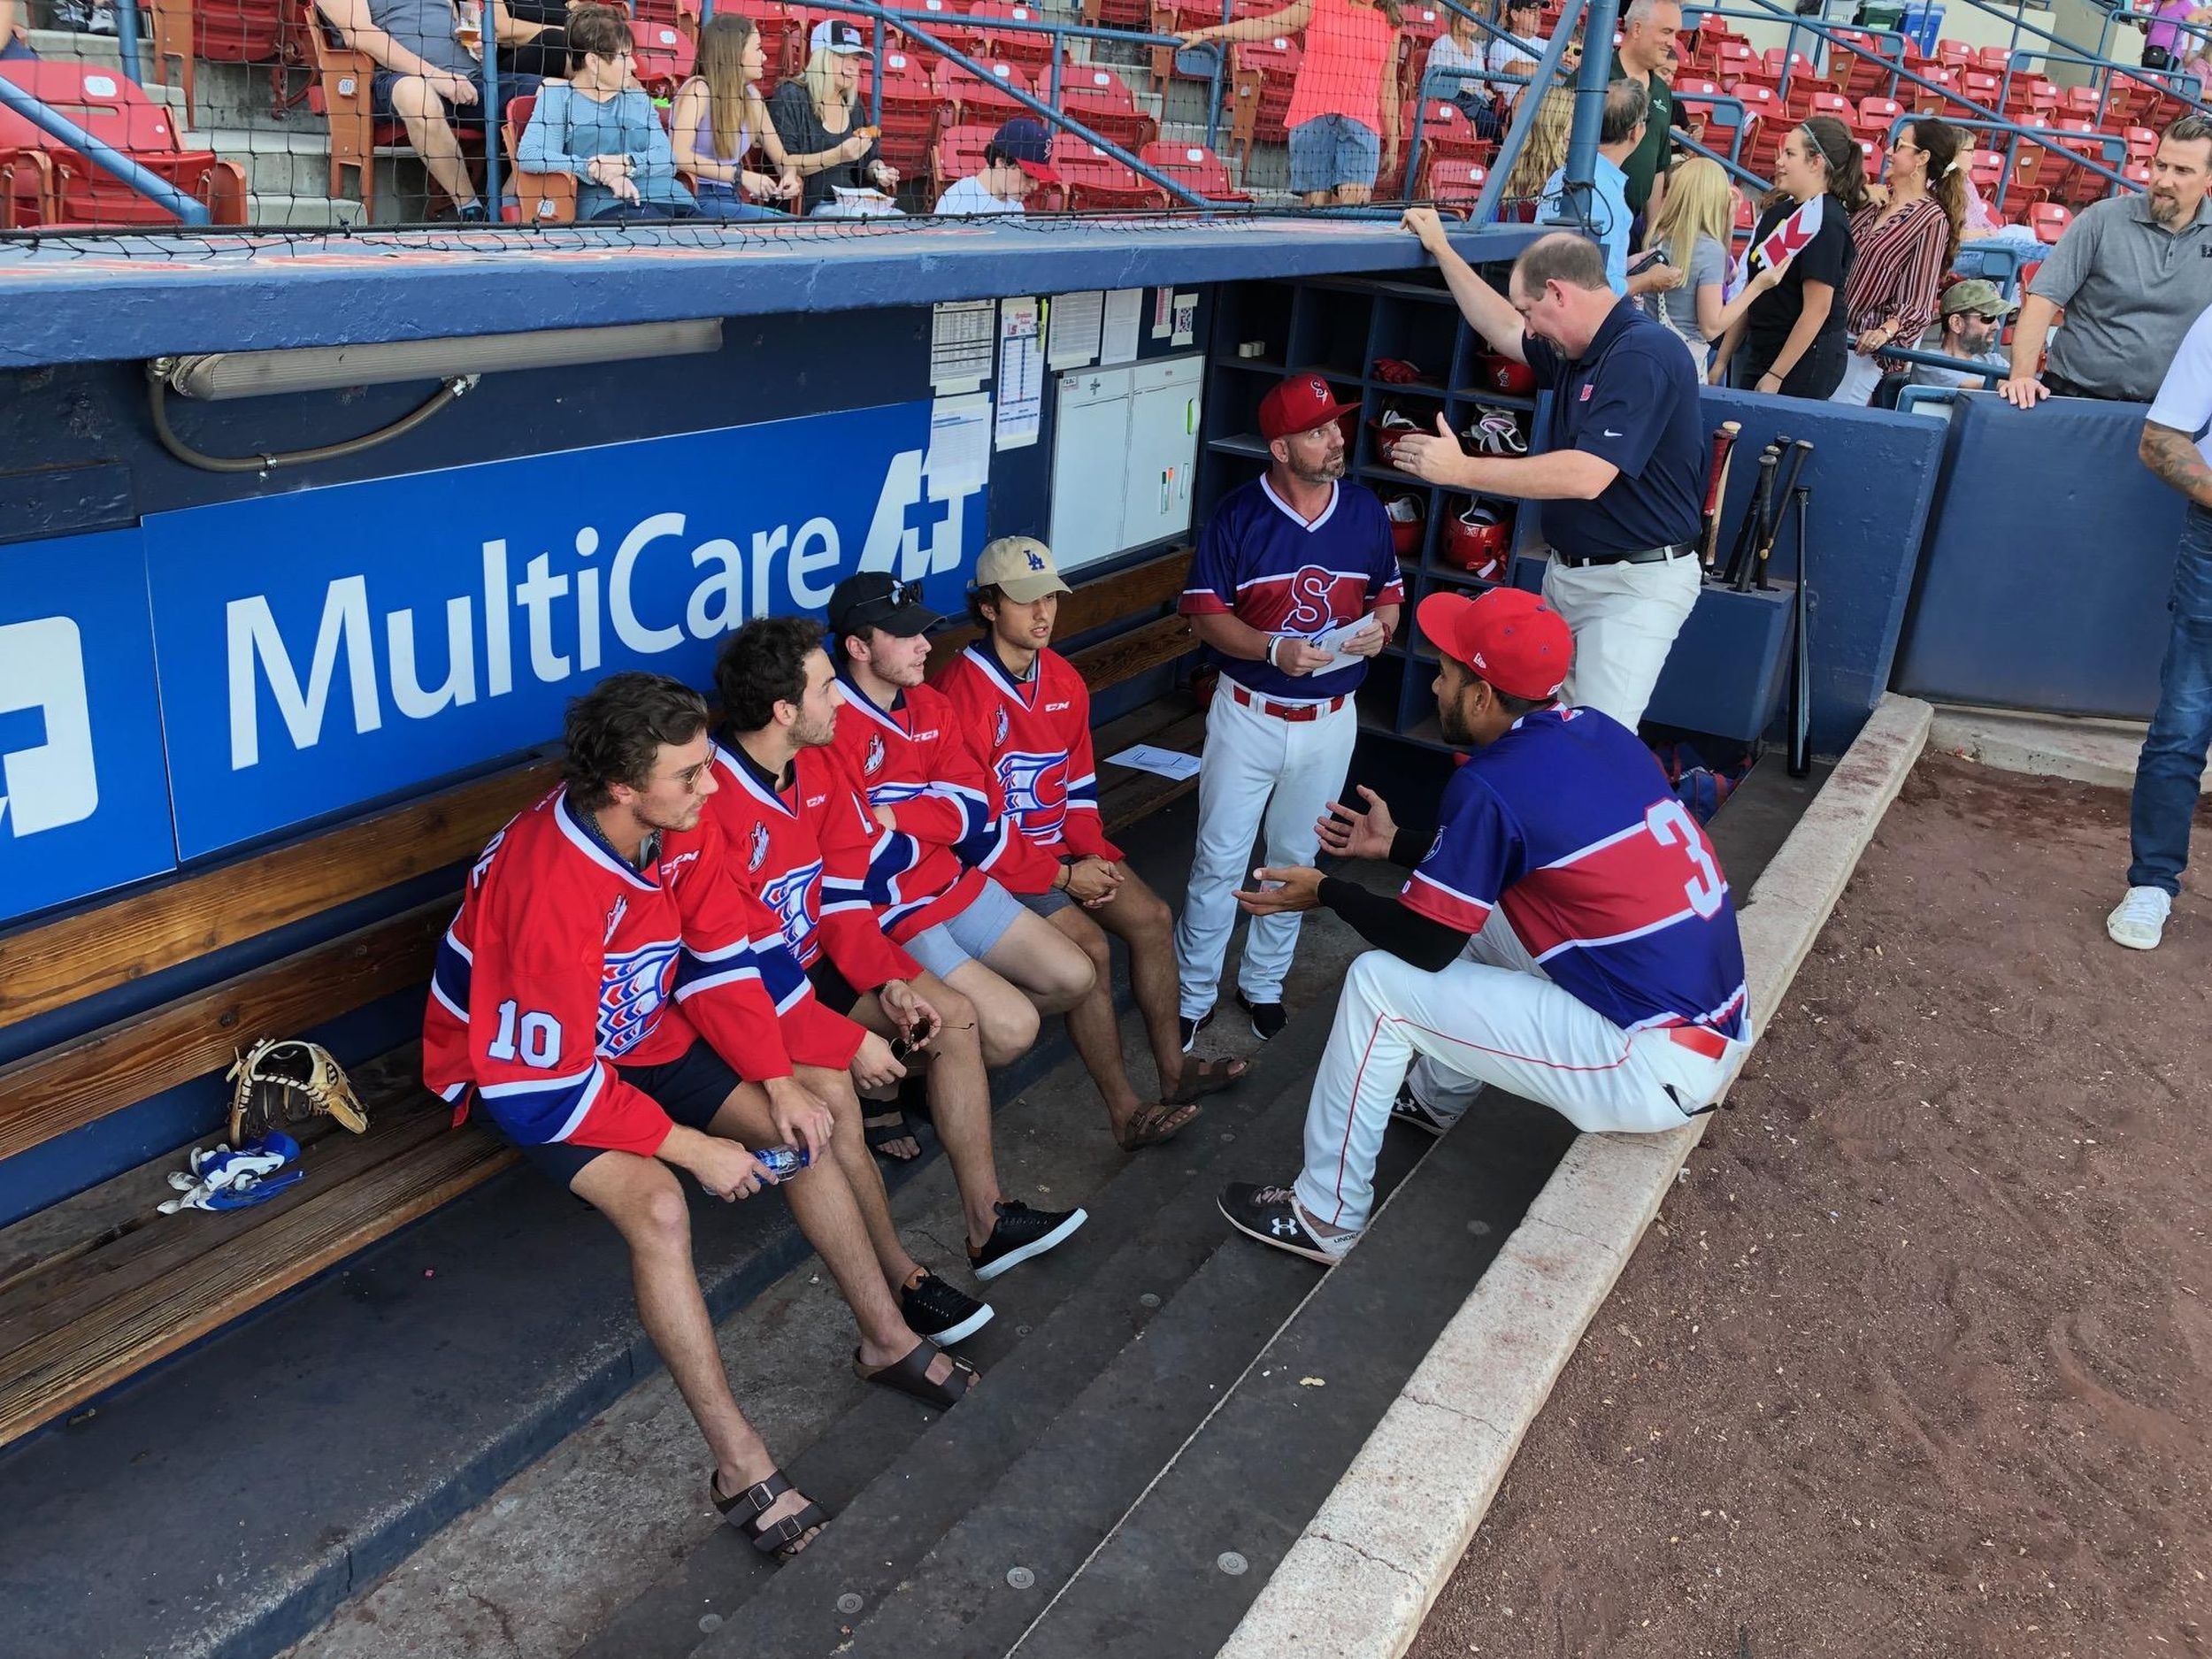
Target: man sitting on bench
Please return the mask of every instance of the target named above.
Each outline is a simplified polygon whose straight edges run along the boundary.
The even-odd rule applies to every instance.
[[[828,1517],[788,1485],[733,1400],[692,1259],[687,1199],[673,1171],[689,1171],[710,1194],[730,1202],[781,1184],[799,1227],[831,1271],[859,1325],[858,1374],[943,1407],[962,1398],[978,1374],[908,1327],[885,1281],[833,1141],[858,1137],[857,1110],[841,1119],[795,1075],[750,946],[755,909],[725,867],[726,846],[703,809],[717,787],[704,700],[678,682],[646,672],[611,674],[567,709],[563,785],[494,835],[470,872],[461,909],[439,947],[424,1029],[425,1081],[464,1117],[472,1094],[530,1163],[610,1217],[629,1247],[641,1321],[668,1367],[716,1459],[710,1486],[716,1506],[764,1552],[796,1553]],[[778,1183],[747,1147],[803,1146],[812,1164]],[[808,1033],[833,1064],[856,1046],[826,1024]],[[742,1080],[730,1056],[742,1056],[752,1080]]]
[[[963,863],[954,849],[990,823],[992,783],[943,694],[922,682],[929,654],[926,634],[941,618],[920,603],[917,586],[874,571],[849,576],[836,585],[827,608],[841,703],[832,749],[860,787],[889,840],[879,843],[875,871],[895,891],[896,900],[883,914],[884,929],[928,971],[964,996],[975,1010],[986,1066],[1009,1064],[1033,1046],[1041,1014],[1064,1012],[1093,988],[1092,960],[1070,938],[1021,904],[989,877]],[[919,1146],[894,1137],[904,1128],[904,1113],[895,1107],[887,1136],[870,1118],[871,1142],[889,1156],[912,1156]]]
[[[1171,911],[1104,835],[1099,814],[1087,687],[1074,664],[1049,648],[1061,594],[1069,592],[1043,542],[1011,536],[988,543],[979,556],[970,608],[986,634],[945,668],[936,681],[992,775],[995,821],[963,845],[961,853],[1081,948],[1094,966],[1094,986],[1066,1014],[1070,1036],[1103,1098],[1117,1141],[1132,1151],[1169,1141],[1199,1116],[1196,1099],[1234,1084],[1247,1068],[1243,1060],[1186,1060],[1179,1032]],[[1129,946],[1133,988],[1156,1061],[1161,1094],[1156,1102],[1141,1102],[1126,1074],[1113,1003],[1109,930]]]
[[[934,1122],[960,1187],[971,1269],[984,1281],[1064,1243],[1087,1219],[1086,1211],[1046,1212],[1002,1196],[993,1154],[990,1101],[974,1006],[887,937],[870,893],[872,859],[890,840],[831,750],[840,699],[819,623],[798,618],[761,618],[749,622],[726,641],[718,658],[715,679],[724,713],[713,758],[721,788],[707,810],[726,837],[741,879],[754,884],[822,1002],[882,1037],[896,1037],[909,1050],[929,1049],[928,1095]]]

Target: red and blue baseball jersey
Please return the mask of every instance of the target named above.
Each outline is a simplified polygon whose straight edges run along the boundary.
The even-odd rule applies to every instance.
[[[889,710],[879,708],[848,675],[840,674],[844,702],[839,710],[831,749],[860,787],[870,808],[889,807],[897,823],[871,856],[872,876],[883,885],[882,931],[901,943],[964,910],[982,892],[986,877],[962,862],[954,849],[988,829],[991,811],[989,774],[962,736],[957,712],[941,692],[925,685],[900,691]]]
[[[1546,709],[1525,715],[1497,742],[1472,756],[1447,785],[1436,841],[1400,893],[1402,904],[1432,920],[1473,934],[1498,907],[1543,972],[1581,1002],[1625,1030],[1689,1024],[1739,1040],[1748,1036],[1745,967],[1727,883],[1702,828],[1674,795],[1651,752],[1630,732],[1598,710]]]
[[[559,790],[516,817],[489,841],[470,872],[461,908],[439,945],[424,1025],[424,1080],[465,1118],[472,1089],[508,1137],[522,1144],[565,1143],[654,1156],[671,1123],[657,1102],[622,1079],[616,1064],[652,1065],[678,1058],[702,1036],[743,1077],[761,1081],[791,1074],[784,1025],[764,987],[757,950],[774,941],[774,931],[740,884],[727,879],[724,838],[711,823],[664,835],[641,871],[618,858]],[[809,1017],[792,1027],[803,1047],[835,1032]],[[820,1023],[838,1018],[814,1003]]]
[[[1356,482],[1337,481],[1325,509],[1310,524],[1281,499],[1264,475],[1224,495],[1202,532],[1179,607],[1183,615],[1229,613],[1263,633],[1314,637],[1364,617],[1379,606],[1403,603],[1403,584],[1386,511],[1375,494]],[[1263,662],[1213,655],[1222,672],[1256,694],[1288,702],[1325,700],[1354,691],[1364,677],[1366,658],[1339,657],[1339,665],[1301,677],[1286,674]]]
[[[941,672],[935,685],[954,708],[961,731],[985,767],[993,791],[989,820],[959,845],[960,856],[1018,894],[1041,893],[1053,885],[1063,856],[1094,856],[1118,863],[1124,855],[1104,834],[1099,811],[1087,687],[1071,662],[1048,648],[1038,652],[1031,675],[1018,679],[1009,671],[987,639],[970,646]]]
[[[721,828],[733,868],[756,891],[801,968],[810,967],[825,951],[849,984],[864,992],[919,972],[918,964],[879,929],[879,909],[889,890],[887,878],[871,867],[889,840],[833,753],[825,746],[799,750],[788,781],[779,790],[748,757],[718,742],[713,752],[718,788],[705,811]]]

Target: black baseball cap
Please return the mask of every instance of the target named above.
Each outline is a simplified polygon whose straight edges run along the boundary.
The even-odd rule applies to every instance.
[[[833,637],[838,641],[874,628],[896,637],[909,637],[923,634],[943,618],[920,603],[921,584],[899,580],[886,572],[859,572],[841,580],[833,590],[826,610]]]

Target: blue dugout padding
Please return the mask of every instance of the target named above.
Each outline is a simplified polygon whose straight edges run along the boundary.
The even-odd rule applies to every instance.
[[[1856,735],[1889,684],[1924,526],[1934,498],[1944,432],[1933,423],[1893,413],[1709,388],[1702,395],[1703,425],[1709,433],[1729,420],[1742,423],[1723,504],[1719,557],[1724,562],[1755,488],[1759,451],[1778,434],[1814,443],[1798,481],[1809,487],[1811,731],[1816,752],[1839,755]],[[1749,736],[1772,727],[1786,686],[1787,620],[1777,615],[1799,570],[1793,514],[1776,538],[1770,572],[1776,594],[1740,595],[1709,587],[1679,636],[1654,695],[1647,718],[1697,730]]]
[[[1929,529],[1895,675],[1896,689],[1934,701],[2016,708],[2062,714],[2147,718],[2155,704],[2158,671],[2167,636],[2166,600],[2185,510],[2182,498],[2152,475],[2137,457],[2146,406],[2065,398],[2021,412],[1990,393],[1968,393],[1956,399],[1941,473],[1940,506]]]

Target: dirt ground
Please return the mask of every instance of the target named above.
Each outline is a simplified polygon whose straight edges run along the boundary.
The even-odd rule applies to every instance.
[[[1532,1430],[1499,1497],[1412,1651],[1417,1659],[1467,1655],[1974,1659],[2202,1655],[2212,1646],[2212,899],[2186,893],[2157,953],[2122,951],[2101,931],[2126,868],[2126,797],[1930,757],[1909,779],[1740,1083]]]

